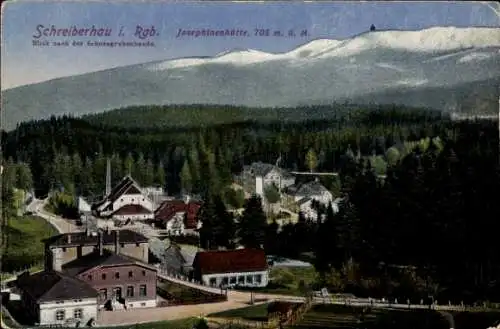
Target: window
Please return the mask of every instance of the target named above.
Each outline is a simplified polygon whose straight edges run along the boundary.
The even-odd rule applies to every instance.
[[[133,272],[131,271],[128,272],[128,277],[131,278],[133,277]]]
[[[67,250],[64,246],[62,249],[63,252],[66,252]]]
[[[102,275],[102,280],[106,280],[106,275],[104,272]]]
[[[127,289],[127,297],[130,298],[130,297],[134,297],[134,287],[132,286],[128,286]]]
[[[216,278],[210,278],[209,282],[210,286],[216,286],[216,282],[217,282]]]
[[[255,278],[256,283],[261,283],[262,281],[262,275],[256,275]]]
[[[227,285],[229,281],[229,278],[227,277],[223,277],[222,279],[222,283],[223,285]]]
[[[146,303],[141,303],[140,305],[143,307],[147,306],[146,305]]]
[[[115,272],[115,279],[119,279],[120,277],[120,273],[119,272]]]
[[[146,276],[146,272],[144,269],[142,272],[142,276]]]
[[[75,309],[74,312],[74,317],[75,319],[79,319],[83,318],[83,310],[81,309]]]
[[[125,244],[124,243],[120,243],[120,247],[123,248],[124,248]]]
[[[253,276],[249,275],[246,277],[246,282],[250,284],[253,284]]]
[[[144,297],[142,296],[147,296],[147,286],[145,285],[140,285],[139,294],[139,296]]]
[[[121,198],[120,201],[123,202],[123,198]]]
[[[100,289],[99,294],[100,294],[100,298],[103,300],[107,300],[107,289],[103,288],[105,289]]]
[[[139,247],[141,245],[138,243],[136,243],[136,247]]]
[[[134,202],[134,199],[132,197],[131,202]]]
[[[62,304],[65,302],[63,301],[56,301],[56,304]]]
[[[230,280],[230,284],[236,284],[237,278],[235,277],[231,277]]]
[[[119,301],[120,300],[122,299],[122,291],[121,287],[116,287],[112,290],[114,291],[114,295],[115,299]]]
[[[245,282],[245,277],[243,276],[239,276],[238,279],[238,284],[244,284]]]
[[[143,198],[142,201],[145,201],[145,198]]]
[[[65,311],[63,310],[57,310],[56,313],[56,319],[57,321],[61,321],[65,320]]]
[[[87,277],[90,282],[92,279],[92,275],[88,275]]]

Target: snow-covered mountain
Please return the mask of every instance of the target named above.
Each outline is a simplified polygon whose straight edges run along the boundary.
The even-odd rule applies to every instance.
[[[25,120],[66,113],[80,114],[93,113],[130,105],[159,104],[212,103],[254,106],[287,106],[330,103],[334,101],[401,103],[414,106],[428,106],[448,110],[472,109],[491,112],[498,103],[498,85],[500,81],[500,28],[471,28],[436,27],[418,31],[379,31],[369,32],[344,40],[315,40],[285,53],[273,54],[251,49],[243,49],[227,51],[210,58],[187,58],[140,64],[53,80],[3,91],[5,115],[4,127],[8,129]]]

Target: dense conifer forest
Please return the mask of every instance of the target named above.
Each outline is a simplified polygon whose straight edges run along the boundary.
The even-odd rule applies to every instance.
[[[359,295],[391,295],[419,300],[431,296],[445,300],[462,301],[493,300],[500,295],[499,211],[497,194],[500,181],[498,123],[490,121],[452,121],[437,112],[411,110],[397,107],[356,109],[351,111],[341,111],[334,107],[320,109],[323,114],[305,121],[294,116],[273,118],[232,119],[234,109],[213,107],[214,113],[228,113],[226,118],[197,117],[198,107],[128,109],[82,118],[65,117],[22,123],[14,131],[1,133],[4,164],[4,191],[10,186],[33,185],[39,197],[57,189],[68,195],[81,194],[91,199],[102,195],[105,183],[106,159],[111,157],[114,182],[129,172],[142,186],[161,185],[173,194],[182,189],[204,195],[206,201],[201,213],[205,224],[201,242],[213,247],[231,246],[235,236],[250,247],[261,241],[268,253],[297,257],[311,252],[322,284],[333,290],[353,292]],[[228,187],[244,165],[257,161],[275,163],[280,156],[283,168],[322,172],[339,172],[339,181],[327,187],[344,200],[337,215],[331,208],[321,209],[327,219],[322,223],[309,222],[301,218],[297,224],[284,225],[279,231],[276,223],[268,224],[255,198],[248,200],[237,225],[227,216]],[[187,123],[179,128],[172,125],[179,117]]]

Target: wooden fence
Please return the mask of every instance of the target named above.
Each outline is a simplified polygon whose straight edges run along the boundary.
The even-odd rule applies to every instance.
[[[297,308],[293,310],[292,311],[286,319],[283,324],[285,326],[291,326],[296,324],[297,323],[302,320],[303,316],[309,311],[313,304],[313,300],[314,298],[312,296],[308,296],[303,304],[302,304]]]

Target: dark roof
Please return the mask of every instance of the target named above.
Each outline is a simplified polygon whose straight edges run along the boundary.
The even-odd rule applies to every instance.
[[[309,197],[305,197],[301,199],[296,203],[299,205],[299,206],[304,204],[312,200],[313,199]]]
[[[91,253],[67,263],[62,266],[63,272],[71,276],[75,276],[88,270],[98,267],[116,266],[127,265],[137,265],[149,268],[156,271],[156,269],[135,259],[121,254],[117,254],[104,248],[102,256],[100,255],[98,250],[96,250]]]
[[[239,272],[256,271],[262,271],[267,269],[267,262],[265,252],[260,249],[235,249],[237,250],[218,251],[198,252],[193,263],[193,267],[199,270],[202,275],[205,274]]]
[[[76,278],[71,277],[62,273],[53,271],[44,271],[30,275],[27,273],[18,277],[17,284],[20,289],[37,301],[41,302],[46,301],[65,300],[83,298],[96,298],[99,294],[90,285]]]
[[[301,195],[308,196],[321,194],[326,191],[327,192],[329,191],[321,183],[317,181],[310,181],[312,182],[305,183],[301,185],[297,188],[296,193],[297,195]]]
[[[131,176],[127,175],[115,186],[114,186],[109,195],[106,195],[104,199],[97,203],[94,207],[99,207],[107,201],[113,202],[123,195],[132,193],[135,194],[141,193],[139,186]]]
[[[76,232],[74,233],[68,233],[56,235],[49,238],[45,240],[47,244],[51,247],[70,247],[82,245],[98,245],[98,236],[88,235],[84,232]],[[119,230],[120,242],[125,244],[138,243],[145,243],[149,240],[143,235],[134,231],[128,230]],[[103,233],[103,244],[108,245],[114,244],[115,237],[114,236],[113,231],[108,232],[104,230]],[[70,235],[70,239],[68,238]]]
[[[181,200],[166,200],[156,209],[155,214],[155,220],[163,222],[165,224],[173,218],[177,213],[182,212],[186,212],[186,221],[185,226],[189,229],[196,228],[198,223],[197,218],[198,211],[201,207],[201,202],[193,201],[187,203]]]
[[[255,162],[250,165],[248,169],[252,171],[255,176],[264,176],[266,175],[274,169],[278,169],[277,167],[271,164],[260,162]]]
[[[144,214],[151,214],[152,212],[146,208],[141,205],[137,204],[128,204],[121,207],[112,213],[112,215],[125,215]]]

